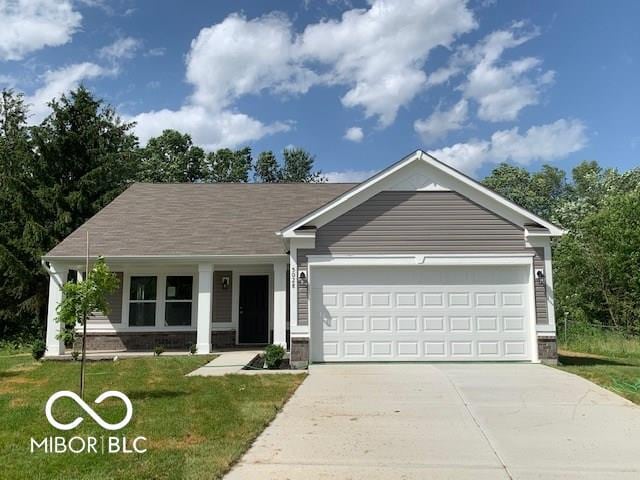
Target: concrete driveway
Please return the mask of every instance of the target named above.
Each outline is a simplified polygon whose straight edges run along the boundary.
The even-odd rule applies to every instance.
[[[640,408],[621,398],[583,379],[542,365],[524,364],[386,364],[340,365],[313,365],[309,376],[270,426],[266,429],[227,477],[231,479],[359,479],[376,480],[407,479],[599,479],[640,479]]]

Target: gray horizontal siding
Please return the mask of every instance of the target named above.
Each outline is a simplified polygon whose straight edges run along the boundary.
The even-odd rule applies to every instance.
[[[214,274],[213,299],[213,323],[228,323],[232,321],[232,290],[234,287],[232,281],[232,271],[216,271]],[[225,289],[222,288],[222,277],[229,277],[229,288]]]
[[[92,313],[88,318],[88,324],[95,323],[93,324],[102,323],[120,324],[122,322],[123,292],[123,272],[114,272],[118,279],[118,288],[113,292],[107,296],[108,313],[99,312],[97,311]]]
[[[454,192],[423,192],[388,191],[380,193],[317,230],[315,254],[346,253],[396,253],[400,252],[439,253],[470,253],[523,251],[525,247],[522,229]]]
[[[298,270],[307,269],[307,255],[347,254],[439,253],[509,253],[526,251],[523,229],[455,192],[384,191],[318,229],[316,233],[316,249],[298,250]],[[298,289],[298,321],[300,325],[308,325],[308,291],[304,287]]]
[[[549,323],[547,306],[547,295],[546,282],[540,283],[534,277],[535,289],[535,300],[536,324],[541,325],[546,325]],[[534,274],[536,269],[541,269],[545,272],[545,263],[544,248],[534,248],[535,255],[533,261]]]

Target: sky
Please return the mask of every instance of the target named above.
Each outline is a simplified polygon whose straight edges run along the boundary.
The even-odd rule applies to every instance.
[[[419,148],[479,179],[502,161],[534,170],[546,162],[567,170],[583,160],[597,160],[601,165],[626,170],[638,165],[640,149],[640,1],[539,0],[534,2],[498,0],[247,1],[0,0],[0,87],[22,91],[30,108],[32,124],[40,122],[48,114],[47,102],[82,83],[115,108],[123,119],[136,122],[135,131],[142,144],[168,127],[184,132],[205,149],[251,146],[254,152],[300,146],[316,155],[316,165],[333,181],[360,181]]]

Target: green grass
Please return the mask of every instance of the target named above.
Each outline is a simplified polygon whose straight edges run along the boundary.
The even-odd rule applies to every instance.
[[[640,338],[632,338],[617,334],[606,332],[577,336],[573,336],[569,342],[560,344],[558,368],[579,375],[640,405]]]
[[[570,335],[567,341],[563,341],[562,332],[559,332],[558,340],[560,348],[568,351],[593,354],[611,358],[637,359],[640,360],[640,337],[632,337],[613,332],[596,331]]]
[[[194,356],[124,359],[117,362],[92,362],[88,363],[86,401],[107,421],[115,423],[122,419],[124,408],[120,400],[110,398],[98,406],[92,401],[105,390],[119,390],[129,396],[134,406],[133,420],[122,430],[113,433],[103,430],[71,400],[64,398],[55,403],[54,415],[60,422],[68,422],[81,415],[87,418],[75,429],[68,432],[61,432],[50,426],[44,415],[44,407],[49,395],[60,390],[78,391],[79,363],[50,361],[34,362],[29,355],[0,356],[0,478],[53,479],[57,478],[92,479],[146,478],[151,479],[220,478],[250,445],[253,440],[273,418],[304,377],[300,375],[282,375],[206,377],[184,377],[187,373],[207,362],[211,357]],[[30,437],[40,439],[52,435],[65,437],[123,435],[130,439],[145,435],[147,452],[143,454],[47,454],[43,452],[30,453]]]

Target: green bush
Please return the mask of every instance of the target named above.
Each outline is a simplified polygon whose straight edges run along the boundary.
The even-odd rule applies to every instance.
[[[191,355],[195,355],[197,352],[197,345],[195,344],[191,344],[189,348],[189,351]]]
[[[44,355],[46,351],[46,345],[45,341],[39,338],[35,340],[34,340],[32,344],[32,355],[35,360],[40,360]]]
[[[282,346],[278,345],[271,344],[266,347],[265,352],[265,361],[267,368],[271,369],[275,369],[279,368],[281,362],[285,354],[285,350]]]
[[[165,348],[161,345],[156,345],[154,348],[154,354],[155,356],[159,356],[163,353],[165,352]]]

